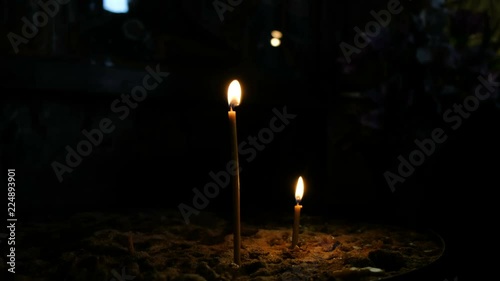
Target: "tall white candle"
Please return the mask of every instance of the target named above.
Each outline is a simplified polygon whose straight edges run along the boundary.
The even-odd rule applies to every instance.
[[[241,94],[241,88],[239,83],[237,80],[233,80],[228,87],[228,98],[229,110],[228,114],[231,134],[231,143],[232,157],[235,164],[235,170],[233,178],[233,196],[234,218],[234,232],[233,236],[234,246],[234,263],[240,265],[241,265],[240,251],[241,247],[241,236],[240,213],[240,188],[239,171],[238,148],[237,136],[236,113],[237,112],[232,109],[240,104]]]

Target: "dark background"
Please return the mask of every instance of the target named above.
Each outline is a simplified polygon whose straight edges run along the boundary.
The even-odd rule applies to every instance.
[[[27,44],[20,44],[17,54],[8,39],[9,32],[22,35],[23,17],[30,19],[40,8],[35,1],[3,1],[2,6],[2,33],[0,151],[2,169],[15,168],[17,183],[16,202],[19,214],[66,213],[88,210],[177,209],[181,202],[192,206],[193,188],[201,189],[212,180],[208,173],[224,170],[231,156],[227,112],[227,87],[234,78],[240,81],[243,93],[241,105],[237,107],[238,137],[240,142],[268,127],[275,109],[297,115],[251,162],[240,156],[242,221],[249,221],[262,214],[291,215],[296,180],[301,174],[306,182],[303,215],[364,220],[435,229],[451,246],[450,262],[440,277],[465,279],[465,252],[490,245],[478,245],[494,232],[488,217],[493,214],[494,190],[498,185],[499,128],[498,91],[485,101],[454,131],[443,120],[443,113],[474,92],[478,75],[498,72],[498,3],[491,1],[400,1],[404,9],[358,54],[353,54],[351,63],[346,62],[339,43],[353,44],[355,26],[363,28],[373,17],[369,12],[386,9],[388,1],[361,1],[245,0],[219,18],[212,1],[183,1],[137,0],[130,2],[129,13],[117,14],[103,10],[101,1],[69,1]],[[403,183],[397,183],[393,193],[383,176],[385,171],[397,172],[398,155],[408,156],[415,147],[414,140],[428,138],[436,127],[444,128],[449,138]],[[67,144],[73,148],[83,139],[82,130],[95,130],[103,117],[110,117],[117,128],[59,183],[51,165],[55,161],[64,164]],[[170,73],[125,120],[118,120],[110,107],[113,101],[142,83],[147,65]],[[213,211],[229,218],[232,210],[231,191],[230,187],[221,190],[203,211]],[[272,47],[269,42],[274,28],[284,33],[280,47]]]

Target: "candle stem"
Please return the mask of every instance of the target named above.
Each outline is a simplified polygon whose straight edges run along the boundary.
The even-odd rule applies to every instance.
[[[292,249],[296,247],[298,243],[298,239],[300,220],[300,211],[302,207],[298,202],[297,204],[294,208],[294,221],[292,237],[292,243],[291,247]]]
[[[237,137],[236,116],[236,112],[232,110],[232,105],[229,114],[230,123],[232,135],[231,143],[232,141],[232,157],[234,161],[235,169],[233,180],[233,196],[234,218],[234,257],[234,264],[241,265],[240,253],[241,243],[241,236],[240,213],[240,188],[239,171],[238,148]]]

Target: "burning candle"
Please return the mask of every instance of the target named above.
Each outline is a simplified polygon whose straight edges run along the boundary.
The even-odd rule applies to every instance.
[[[231,134],[231,143],[232,157],[234,162],[233,187],[233,196],[234,218],[234,232],[233,236],[234,246],[234,264],[241,265],[240,253],[241,243],[240,211],[240,189],[239,172],[238,149],[237,135],[236,116],[236,112],[232,109],[240,104],[241,94],[241,88],[239,83],[237,80],[233,80],[228,87],[228,98],[229,110],[228,114]]]
[[[294,208],[294,221],[292,239],[292,249],[296,247],[298,242],[298,238],[300,219],[300,211],[302,207],[302,205],[300,205],[304,191],[304,184],[301,175],[298,179],[295,192],[296,204]]]

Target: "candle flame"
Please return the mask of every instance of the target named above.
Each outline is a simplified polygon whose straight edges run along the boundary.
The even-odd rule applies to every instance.
[[[302,177],[300,176],[297,182],[295,194],[296,199],[297,203],[300,203],[300,200],[301,202],[304,191],[304,185]]]
[[[232,110],[233,107],[240,105],[241,93],[241,88],[239,83],[238,80],[233,80],[230,84],[228,88],[228,103]]]

